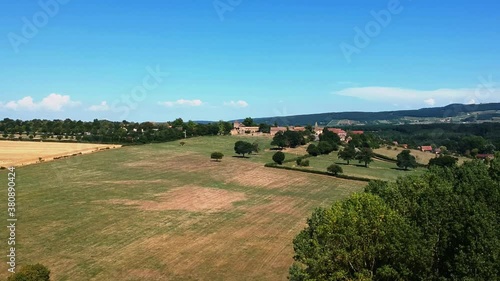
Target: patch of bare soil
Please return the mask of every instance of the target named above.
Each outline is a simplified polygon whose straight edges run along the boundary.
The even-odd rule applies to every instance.
[[[158,194],[157,196],[158,200],[154,201],[150,200],[139,200],[117,199],[108,200],[107,203],[118,204],[129,206],[135,206],[143,210],[151,211],[172,210],[183,210],[195,212],[199,211],[210,212],[220,211],[230,209],[232,208],[234,202],[246,200],[246,197],[244,193],[211,188],[198,187],[192,186],[186,186],[177,188],[165,193]]]

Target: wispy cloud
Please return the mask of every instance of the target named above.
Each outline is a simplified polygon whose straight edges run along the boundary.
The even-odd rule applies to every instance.
[[[167,107],[182,106],[189,106],[191,107],[200,106],[204,103],[202,101],[198,99],[190,100],[182,99],[180,99],[176,101],[170,101],[160,102],[157,104],[162,105]]]
[[[107,101],[102,101],[101,103],[97,105],[93,105],[88,108],[89,111],[92,111],[96,112],[101,111],[108,111],[110,110],[110,106],[107,103]]]
[[[497,101],[495,95],[481,95],[477,89],[470,88],[450,89],[445,88],[433,90],[422,90],[388,87],[351,87],[332,93],[337,95],[353,97],[368,101],[374,101],[391,104],[398,104],[402,106],[420,106],[424,105],[429,106],[440,106],[452,103],[484,103]]]
[[[76,101],[72,101],[70,95],[63,95],[52,93],[38,102],[36,101],[30,96],[23,97],[23,98],[16,101],[10,101],[6,103],[0,103],[0,108],[17,111],[25,110],[32,111],[61,111],[65,108],[78,106],[82,103]]]
[[[238,108],[244,108],[250,105],[245,101],[241,100],[236,101],[224,102],[225,107],[226,106]]]

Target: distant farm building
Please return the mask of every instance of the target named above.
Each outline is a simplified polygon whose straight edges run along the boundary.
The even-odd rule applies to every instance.
[[[477,154],[476,157],[478,159],[486,159],[490,160],[494,159],[494,155],[492,154]]]
[[[432,146],[421,146],[420,149],[422,152],[433,152],[433,150]]]
[[[238,121],[234,121],[233,128],[233,130],[231,130],[231,135],[237,135],[242,134],[240,135],[247,134],[254,134],[258,132],[259,131],[259,127],[250,126],[246,126]]]

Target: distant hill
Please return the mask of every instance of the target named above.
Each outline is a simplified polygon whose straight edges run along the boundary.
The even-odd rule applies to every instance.
[[[275,122],[279,125],[312,125],[316,123],[323,125],[336,125],[357,125],[380,124],[428,123],[449,122],[471,122],[500,121],[500,103],[489,103],[485,104],[475,104],[471,105],[457,104],[452,104],[442,107],[424,108],[416,110],[385,111],[381,112],[338,112],[298,115],[278,117],[254,118],[255,123],[261,123],[274,124]]]

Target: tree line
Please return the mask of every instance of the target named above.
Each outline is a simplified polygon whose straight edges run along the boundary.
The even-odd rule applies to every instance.
[[[401,125],[389,125],[363,126],[364,130],[370,131],[380,137],[384,142],[389,144],[393,141],[397,141],[400,144],[408,144],[408,147],[416,149],[420,146],[431,146],[434,148],[444,147],[451,152],[466,156],[473,156],[478,153],[485,154],[493,154],[500,146],[500,123],[496,122],[486,122],[477,124],[449,124],[445,123],[433,124]]]
[[[60,140],[84,142],[103,143],[136,144],[171,141],[187,137],[214,135],[225,135],[229,134],[233,127],[231,123],[222,121],[205,124],[201,124],[191,121],[185,122],[179,118],[171,122],[160,123],[146,122],[130,122],[126,121],[116,122],[96,119],[91,122],[67,119],[63,120],[49,120],[35,119],[27,121],[9,119],[5,118],[0,123],[0,129],[1,137],[5,139],[25,139]]]

